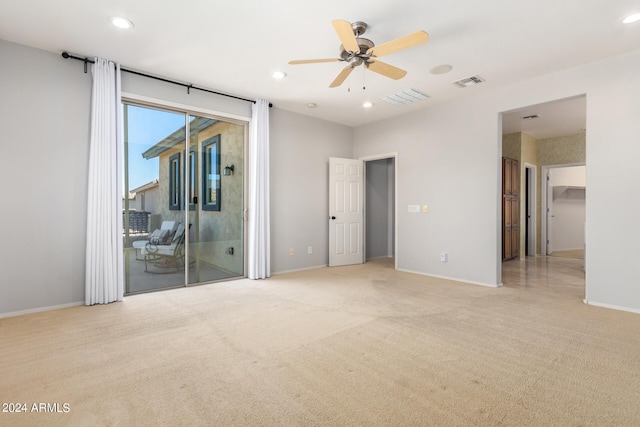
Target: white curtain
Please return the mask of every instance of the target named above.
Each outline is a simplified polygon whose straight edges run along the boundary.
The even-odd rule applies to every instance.
[[[250,125],[250,148],[249,153],[250,169],[248,225],[248,278],[253,279],[264,279],[270,277],[270,206],[269,201],[270,195],[269,190],[270,186],[269,181],[269,103],[264,100],[257,100],[252,107],[252,119]]]
[[[104,304],[122,300],[124,291],[123,267],[122,214],[122,156],[120,103],[121,105],[120,68],[118,64],[101,58],[96,58],[92,70],[93,79],[91,109],[90,151],[88,179],[88,194],[85,305]]]

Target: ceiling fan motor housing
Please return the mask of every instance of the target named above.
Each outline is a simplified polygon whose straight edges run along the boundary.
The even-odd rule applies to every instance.
[[[343,45],[340,45],[340,56],[344,61],[350,62],[357,61],[356,65],[369,58],[366,55],[367,51],[375,46],[375,45],[371,40],[364,38],[357,37],[356,40],[361,51],[354,54],[353,53],[346,51]]]

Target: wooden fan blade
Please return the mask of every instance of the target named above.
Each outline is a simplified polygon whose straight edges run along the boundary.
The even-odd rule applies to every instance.
[[[289,61],[289,65],[306,64],[317,63],[336,62],[340,61],[343,59],[335,58],[328,58],[324,59],[315,59],[301,60],[297,60]]]
[[[330,85],[329,87],[332,88],[340,86],[346,79],[350,74],[352,72],[353,68],[352,66],[348,66],[343,69],[334,80]]]
[[[427,42],[429,38],[428,34],[424,31],[421,30],[416,32],[396,39],[371,48],[367,52],[367,54],[377,57],[379,57],[405,49]]]
[[[397,80],[403,78],[407,73],[407,71],[385,63],[378,61],[374,61],[366,64],[368,69],[384,76]]]
[[[333,20],[332,24],[345,50],[360,53],[360,48],[356,39],[351,23],[343,20]]]

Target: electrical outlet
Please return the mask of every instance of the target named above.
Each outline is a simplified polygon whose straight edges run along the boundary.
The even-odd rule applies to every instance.
[[[440,257],[441,262],[448,262],[448,253],[446,252],[441,252]]]
[[[307,253],[310,255],[313,253],[312,247],[310,246],[309,245]]]
[[[294,248],[290,248],[289,254],[291,255],[289,256],[293,256],[294,254]]]

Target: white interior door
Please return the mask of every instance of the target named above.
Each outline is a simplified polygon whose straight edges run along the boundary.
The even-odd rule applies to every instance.
[[[359,160],[338,158],[330,158],[329,163],[329,266],[336,266],[364,263],[363,236],[363,223],[364,219],[363,210],[364,195],[363,190],[364,181],[363,176],[363,161]]]

